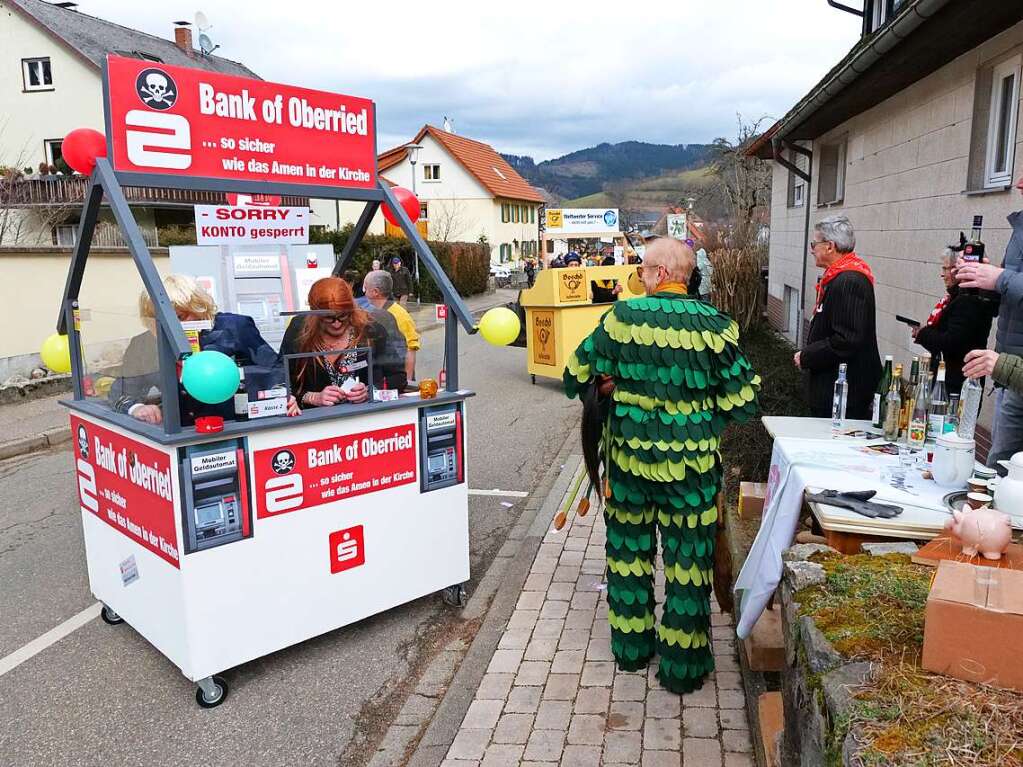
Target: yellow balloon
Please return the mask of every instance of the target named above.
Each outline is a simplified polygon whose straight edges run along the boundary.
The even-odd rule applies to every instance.
[[[486,341],[496,346],[504,346],[514,341],[519,336],[521,324],[517,314],[505,307],[497,307],[487,311],[481,318],[478,327],[480,334]]]
[[[68,336],[54,333],[43,342],[40,353],[43,364],[52,371],[56,373],[69,373],[71,369],[71,363]]]

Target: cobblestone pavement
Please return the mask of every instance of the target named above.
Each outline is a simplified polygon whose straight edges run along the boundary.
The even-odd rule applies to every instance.
[[[751,767],[754,762],[730,618],[713,605],[712,630],[717,669],[698,691],[681,697],[661,688],[655,676],[656,662],[640,672],[617,671],[610,650],[605,586],[603,582],[605,526],[597,504],[586,517],[573,516],[562,531],[549,530],[540,547],[515,609],[442,767],[537,767],[554,765],[672,767]],[[658,570],[656,587],[659,604],[664,598],[663,573]]]

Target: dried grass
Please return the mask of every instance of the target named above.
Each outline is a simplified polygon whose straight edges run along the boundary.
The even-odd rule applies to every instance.
[[[912,564],[907,556],[872,557],[862,555],[851,557],[814,557],[826,568],[826,583],[798,593],[802,614],[812,615],[819,628],[845,658],[871,660],[876,666],[868,685],[856,692],[851,714],[845,721],[833,723],[833,745],[836,749],[851,729],[855,734],[860,762],[868,767],[892,767],[896,765],[996,767],[1023,767],[1023,694],[968,682],[924,671],[919,665],[923,636],[923,614],[933,569]]]
[[[713,268],[711,301],[716,307],[730,315],[738,323],[740,330],[744,333],[761,322],[763,307],[761,301],[761,273],[762,251],[756,247],[742,249],[720,249],[708,254]]]

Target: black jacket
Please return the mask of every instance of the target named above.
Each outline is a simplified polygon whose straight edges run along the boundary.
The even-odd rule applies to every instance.
[[[998,302],[974,293],[967,293],[954,286],[949,291],[951,298],[937,322],[932,326],[921,327],[915,341],[932,355],[931,373],[937,373],[939,359],[945,362],[946,376],[946,387],[949,394],[960,394],[964,378],[962,372],[964,357],[972,349],[986,349],[993,319],[998,314]]]
[[[881,375],[881,364],[877,346],[875,322],[875,300],[873,286],[865,275],[853,271],[841,272],[826,286],[820,308],[814,315],[800,357],[800,366],[808,372],[807,397],[812,417],[830,417],[834,387],[840,363],[847,363],[848,394],[846,416],[852,419],[871,419],[873,395]]]
[[[392,280],[392,293],[396,298],[406,295],[410,295],[412,292],[413,279],[410,270],[403,265],[397,270],[389,269],[388,272],[391,276]]]

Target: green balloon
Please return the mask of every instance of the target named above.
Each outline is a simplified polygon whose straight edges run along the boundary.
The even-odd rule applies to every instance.
[[[182,368],[182,384],[186,391],[198,401],[208,404],[216,404],[224,402],[231,398],[237,391],[240,379],[238,367],[232,359],[220,352],[207,350],[193,354],[185,359]]]

